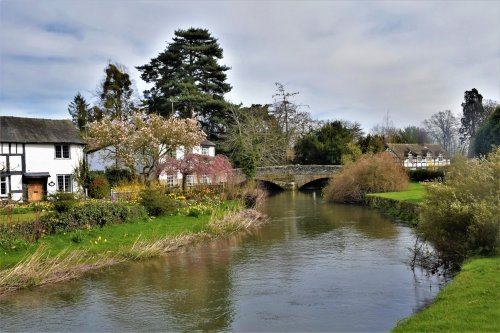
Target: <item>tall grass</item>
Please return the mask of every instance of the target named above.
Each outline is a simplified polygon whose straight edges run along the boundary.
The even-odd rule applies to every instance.
[[[366,194],[370,193],[404,191],[408,185],[408,176],[402,167],[396,163],[390,153],[382,152],[384,153],[362,155],[357,161],[346,165],[339,174],[335,175],[323,191],[323,195],[326,200],[337,202],[362,202]]]

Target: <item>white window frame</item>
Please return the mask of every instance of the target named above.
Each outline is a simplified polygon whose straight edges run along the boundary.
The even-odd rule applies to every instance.
[[[56,176],[57,182],[57,190],[63,192],[69,192],[69,193],[73,192],[73,178],[71,174],[62,174]],[[63,188],[61,188],[60,183],[60,179],[62,179]],[[68,183],[65,182],[68,180]]]
[[[211,184],[211,180],[209,176],[207,175],[202,175],[201,178],[201,184]]]
[[[55,144],[55,155],[54,155],[56,159],[70,159],[71,157],[70,149],[70,145],[68,144]],[[67,147],[67,158],[65,155],[65,147]],[[58,152],[60,156],[58,158]]]
[[[194,175],[189,175],[185,176],[186,178],[186,185],[189,186],[193,186],[194,184]]]
[[[422,161],[422,157],[419,153],[419,155],[417,155],[417,163],[421,163]]]
[[[174,175],[167,175],[166,178],[166,182],[167,186],[174,186],[175,184],[175,180]]]
[[[209,156],[210,154],[210,148],[208,147],[203,147],[202,145],[201,150],[201,154],[204,155]]]
[[[2,176],[1,178],[0,176],[0,196],[7,196],[9,192],[8,185],[7,177],[6,176]],[[3,191],[2,189],[3,186]]]

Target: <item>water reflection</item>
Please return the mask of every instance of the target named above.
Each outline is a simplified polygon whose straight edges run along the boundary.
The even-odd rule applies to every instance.
[[[127,263],[93,273],[77,281],[17,292],[0,299],[0,330],[5,331],[195,331],[387,331],[399,320],[430,301],[438,290],[438,283],[418,273],[414,275],[406,266],[407,248],[414,242],[410,228],[393,223],[376,212],[363,207],[344,205],[333,205],[323,202],[317,194],[310,194],[285,192],[269,198],[266,208],[271,220],[270,224],[248,235],[239,235],[153,260]]]

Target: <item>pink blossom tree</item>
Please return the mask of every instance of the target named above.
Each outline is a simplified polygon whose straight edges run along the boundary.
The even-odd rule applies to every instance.
[[[213,181],[226,182],[233,174],[233,169],[231,164],[227,157],[222,155],[218,155],[214,157],[205,155],[195,154],[188,154],[183,158],[179,159],[172,157],[165,158],[164,162],[160,163],[156,170],[158,176],[163,173],[175,175],[179,172],[182,176],[182,190],[186,191],[186,176],[196,174],[209,176]]]
[[[145,179],[149,178],[165,156],[182,146],[186,149],[190,149],[200,143],[205,137],[199,126],[198,122],[194,119],[165,118],[155,114],[147,114],[140,112],[135,112],[128,120],[112,119],[106,118],[98,122],[91,123],[88,129],[87,141],[89,150],[96,150],[101,149],[106,152],[105,158],[114,160],[117,167],[120,162],[134,173],[138,166]]]

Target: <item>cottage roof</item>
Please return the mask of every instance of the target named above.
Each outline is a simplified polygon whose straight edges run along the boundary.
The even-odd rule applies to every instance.
[[[393,152],[396,156],[402,160],[404,160],[408,155],[411,152],[414,157],[418,155],[425,157],[429,151],[434,158],[441,154],[442,154],[443,158],[448,159],[450,158],[449,153],[442,148],[440,144],[401,144],[387,143],[386,145],[389,150]]]
[[[202,141],[200,145],[203,147],[215,147],[216,145],[212,142],[208,140],[206,140],[206,139]]]
[[[0,142],[21,143],[62,143],[85,144],[78,131],[70,120],[41,119],[37,118],[27,118],[8,116],[0,116]]]

